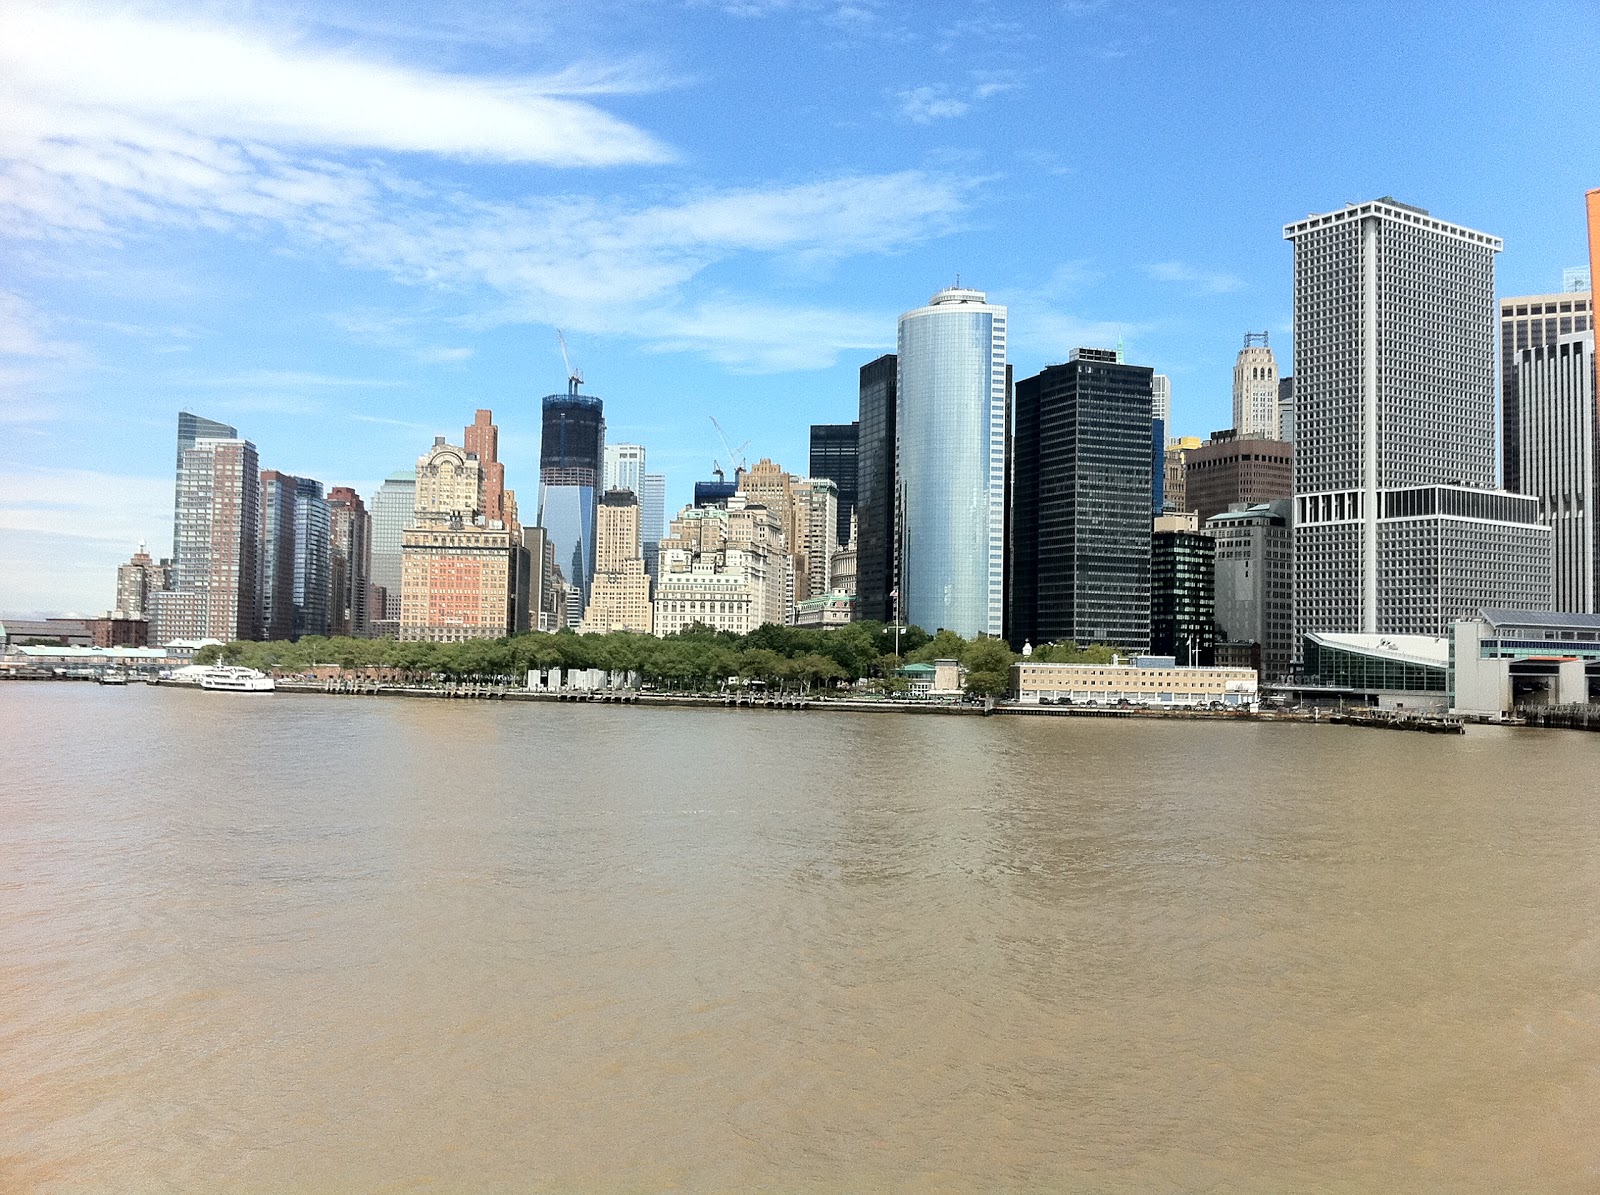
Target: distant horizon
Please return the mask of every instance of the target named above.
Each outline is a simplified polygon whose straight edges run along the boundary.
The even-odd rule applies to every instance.
[[[487,407],[501,428],[500,455],[524,513],[536,510],[540,397],[566,389],[557,328],[607,415],[609,440],[643,444],[675,511],[724,453],[712,416],[750,453],[805,475],[809,425],[854,420],[858,367],[894,348],[896,319],[957,278],[1010,310],[1010,360],[1021,379],[1083,347],[1112,347],[1172,378],[1172,434],[1206,436],[1231,425],[1231,366],[1246,331],[1268,331],[1282,373],[1292,373],[1291,259],[1284,223],[1384,195],[1504,239],[1496,286],[1502,296],[1559,292],[1563,270],[1587,265],[1583,209],[1600,104],[1589,48],[1600,43],[1600,10],[1569,2],[1512,13],[1490,4],[1355,5],[1357,12],[1095,0],[908,11],[877,0],[696,0],[533,7],[493,0],[465,12],[400,11],[366,0],[305,6],[220,0],[200,14],[16,0],[0,14],[0,90],[9,114],[0,149],[0,607],[15,617],[105,609],[135,543],[171,544],[172,436],[180,408],[233,425],[259,448],[262,467],[371,491]]]

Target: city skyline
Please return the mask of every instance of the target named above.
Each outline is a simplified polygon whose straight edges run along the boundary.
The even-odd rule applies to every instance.
[[[673,511],[722,454],[709,414],[758,454],[800,465],[810,424],[853,420],[859,367],[893,348],[895,315],[960,276],[1012,310],[1011,360],[1019,377],[1065,360],[1073,347],[1125,342],[1129,357],[1172,377],[1174,435],[1228,427],[1232,359],[1243,330],[1267,329],[1288,372],[1291,261],[1274,234],[1285,220],[1386,193],[1504,237],[1501,294],[1546,293],[1585,258],[1580,163],[1568,150],[1597,85],[1578,67],[1600,17],[1573,4],[1508,18],[1485,7],[1388,13],[1382,40],[1323,13],[1234,22],[1213,7],[1172,14],[1125,4],[997,5],[960,30],[956,13],[901,17],[888,7],[745,3],[672,7],[665,21],[606,4],[531,14],[489,6],[450,30],[354,4],[303,12],[221,4],[187,21],[110,9],[92,24],[68,8],[7,7],[3,84],[21,116],[1,150],[6,220],[0,459],[0,611],[104,608],[104,575],[140,540],[163,541],[172,412],[183,407],[245,429],[271,467],[371,494],[465,407],[499,412],[508,485],[528,499],[537,491],[538,396],[563,388],[556,325],[607,405],[613,439],[647,444]],[[1532,113],[1532,98],[1511,85],[1556,70],[1578,93],[1538,143],[1492,135]],[[1120,189],[1087,164],[1105,153],[1181,186]],[[1241,129],[1265,146],[1270,167],[1242,192],[1232,174]],[[1066,39],[1088,48],[1081,77],[1063,83],[1036,50]],[[313,66],[329,80],[322,112],[278,94]],[[1152,75],[1185,90],[1188,110],[1174,113],[1144,97]],[[412,112],[440,105],[456,122],[396,122],[378,100]],[[112,68],[118,54],[161,67],[160,81]],[[1262,86],[1244,99],[1230,83],[1245,60]],[[1397,70],[1410,86],[1371,90]],[[76,434],[111,421],[114,437]]]

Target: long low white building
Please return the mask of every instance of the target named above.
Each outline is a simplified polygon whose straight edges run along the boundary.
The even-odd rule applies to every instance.
[[[1012,699],[1022,704],[1118,705],[1124,702],[1134,706],[1189,707],[1218,704],[1238,708],[1257,708],[1259,701],[1258,675],[1252,668],[1180,667],[1170,656],[1143,656],[1107,664],[1066,664],[1023,661],[1012,666]]]

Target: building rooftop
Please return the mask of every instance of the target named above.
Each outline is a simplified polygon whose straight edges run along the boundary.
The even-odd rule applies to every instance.
[[[1316,229],[1373,216],[1409,224],[1448,236],[1469,241],[1498,252],[1504,247],[1501,238],[1433,217],[1423,209],[1399,202],[1391,197],[1382,198],[1359,204],[1346,204],[1341,210],[1325,213],[1313,213],[1304,219],[1286,224],[1283,229],[1283,239],[1293,240]]]
[[[1484,608],[1480,610],[1480,616],[1494,627],[1523,627],[1573,630],[1578,629],[1600,631],[1600,614]]]
[[[1368,656],[1440,668],[1449,666],[1450,641],[1446,638],[1420,635],[1334,633],[1309,633],[1306,637],[1322,646]]]

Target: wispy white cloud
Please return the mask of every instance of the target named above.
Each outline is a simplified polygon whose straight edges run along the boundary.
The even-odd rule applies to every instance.
[[[75,134],[112,138],[132,121],[145,121],[168,133],[339,148],[358,147],[565,166],[665,161],[671,153],[654,138],[590,105],[567,97],[639,88],[641,81],[601,70],[586,78],[573,68],[547,78],[495,79],[452,76],[276,41],[260,33],[193,20],[162,19],[114,9],[34,4],[12,0],[0,18],[0,72],[11,109],[11,139],[59,136],[58,114],[71,110]]]
[[[20,468],[0,472],[0,529],[9,532],[31,532],[118,543],[133,543],[148,534],[171,526],[173,487],[172,478],[127,477],[74,469]]]
[[[1229,293],[1244,289],[1245,281],[1232,273],[1202,270],[1178,261],[1154,263],[1146,268],[1149,275],[1158,281],[1185,284],[1200,293],[1211,294]]]
[[[930,85],[904,90],[897,93],[900,115],[916,123],[926,124],[935,120],[959,117],[967,113],[971,107],[971,103],[950,95],[944,88]]]

